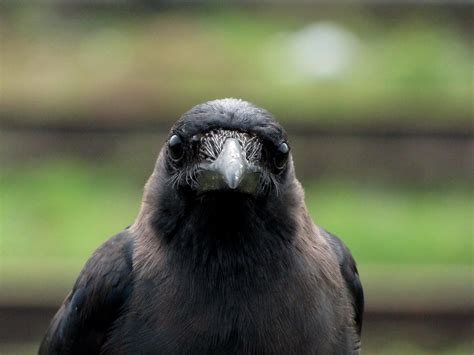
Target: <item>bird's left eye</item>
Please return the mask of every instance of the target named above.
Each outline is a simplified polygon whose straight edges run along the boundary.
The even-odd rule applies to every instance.
[[[184,145],[182,139],[177,135],[173,135],[170,139],[168,145],[169,152],[172,159],[176,161],[181,159],[183,157],[184,153]]]
[[[283,142],[278,147],[275,154],[274,161],[275,165],[277,169],[283,169],[285,166],[287,162],[289,154],[289,147],[287,143]]]

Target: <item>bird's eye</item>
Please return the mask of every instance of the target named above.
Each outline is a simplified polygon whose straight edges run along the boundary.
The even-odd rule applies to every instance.
[[[285,166],[287,162],[289,154],[289,147],[287,143],[283,142],[278,147],[276,151],[274,159],[274,163],[277,169],[283,169]]]
[[[170,153],[171,158],[176,161],[181,159],[183,157],[184,153],[184,145],[182,139],[177,135],[173,135],[170,139],[168,145],[169,155]]]

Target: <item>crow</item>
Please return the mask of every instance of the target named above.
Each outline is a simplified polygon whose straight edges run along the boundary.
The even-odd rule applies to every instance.
[[[359,354],[364,301],[362,288],[355,262],[346,246],[336,237],[313,223],[305,206],[303,189],[296,178],[287,134],[268,111],[239,99],[221,99],[197,105],[182,116],[173,127],[158,157],[152,174],[145,186],[140,212],[134,223],[99,247],[85,265],[74,286],[50,324],[39,350],[40,354],[337,354]]]

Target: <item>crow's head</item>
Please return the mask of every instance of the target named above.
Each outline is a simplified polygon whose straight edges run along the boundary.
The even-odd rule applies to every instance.
[[[297,219],[304,207],[303,190],[295,177],[290,148],[286,133],[269,112],[244,101],[235,99],[221,99],[207,102],[196,106],[184,114],[172,128],[158,158],[154,171],[146,186],[141,210],[135,226],[142,229],[151,226],[153,231],[167,240],[175,240],[180,251],[188,243],[207,243],[206,248],[218,241],[246,241],[250,243],[261,243],[265,240],[290,240],[297,227]]]
[[[278,193],[284,186],[291,163],[290,149],[286,133],[269,112],[244,101],[235,99],[225,99],[206,102],[196,106],[182,116],[171,130],[162,156],[171,188],[197,196],[222,192],[244,194],[255,197],[265,195],[272,192]]]

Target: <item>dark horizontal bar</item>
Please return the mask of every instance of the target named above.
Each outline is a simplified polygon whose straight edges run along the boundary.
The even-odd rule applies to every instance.
[[[289,134],[298,136],[304,138],[318,138],[322,137],[335,138],[345,138],[390,139],[403,139],[408,138],[431,139],[467,140],[474,139],[474,130],[470,127],[427,127],[419,128],[400,126],[379,125],[374,127],[341,125],[331,127],[312,124],[307,125],[286,123],[284,125]],[[82,134],[125,134],[168,133],[173,123],[164,121],[151,124],[144,123],[138,124],[112,124],[108,125],[87,123],[83,124],[73,123],[69,124],[50,122],[46,123],[42,122],[38,123],[17,123],[13,121],[0,122],[0,131],[6,132],[25,133]]]

